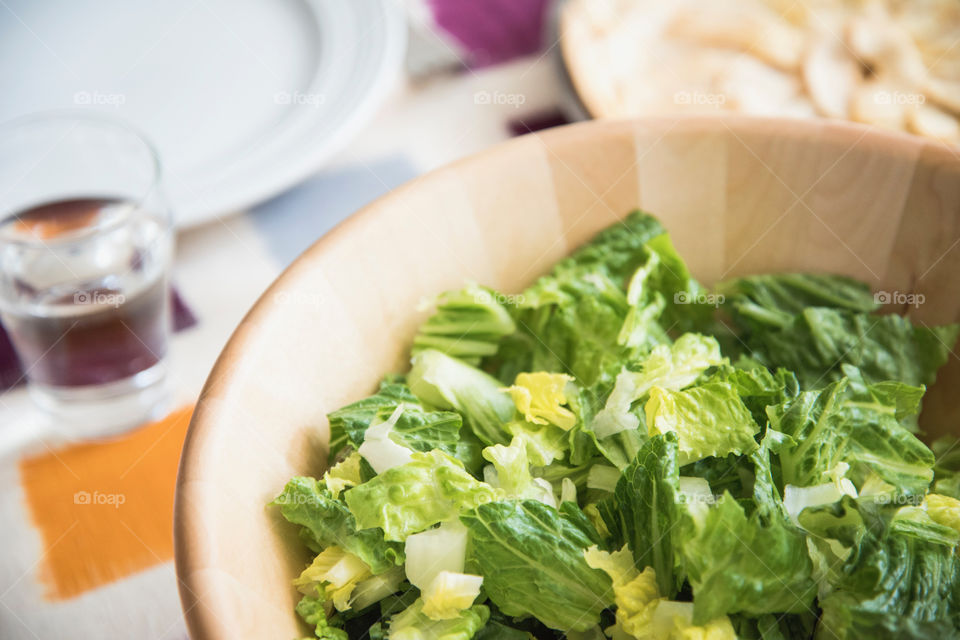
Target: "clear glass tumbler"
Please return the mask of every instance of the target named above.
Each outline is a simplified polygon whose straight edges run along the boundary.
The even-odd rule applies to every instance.
[[[57,417],[103,431],[137,423],[150,416],[164,397],[164,365],[171,325],[168,277],[173,245],[171,215],[161,189],[159,160],[152,146],[138,132],[121,122],[91,114],[63,112],[28,117],[0,126],[0,316],[20,359],[32,398],[42,408]]]

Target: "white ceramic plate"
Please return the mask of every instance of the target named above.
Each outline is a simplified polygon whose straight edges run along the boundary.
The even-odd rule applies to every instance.
[[[406,35],[403,12],[394,0],[71,0],[6,0],[0,7],[0,120],[50,108],[89,108],[128,120],[144,131],[158,147],[164,163],[167,188],[180,227],[191,226],[250,206],[300,181],[349,140],[369,118],[401,68]]]

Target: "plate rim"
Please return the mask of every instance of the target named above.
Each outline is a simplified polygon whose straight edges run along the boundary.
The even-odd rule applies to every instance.
[[[357,88],[358,104],[345,117],[342,123],[319,144],[285,147],[286,152],[295,151],[298,159],[289,170],[276,173],[271,179],[262,181],[236,195],[221,192],[186,198],[187,202],[209,200],[213,203],[209,205],[182,205],[170,195],[170,188],[164,189],[174,213],[174,225],[177,230],[191,229],[239,214],[295,186],[317,171],[325,161],[342,149],[374,115],[399,78],[407,39],[404,15],[391,0],[373,0],[379,17],[383,20],[385,38],[377,44],[378,59],[374,63],[376,67],[367,84]],[[325,0],[305,0],[311,13],[317,14],[316,3]],[[363,11],[351,2],[344,5],[351,11]],[[260,162],[275,159],[275,154],[268,154],[261,157]],[[229,185],[234,178],[226,178],[225,184]],[[314,75],[309,83],[313,83],[318,79]]]

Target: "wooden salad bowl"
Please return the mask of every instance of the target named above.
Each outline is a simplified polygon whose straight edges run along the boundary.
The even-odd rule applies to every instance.
[[[185,615],[192,638],[291,638],[307,635],[293,610],[298,596],[289,583],[310,560],[293,527],[267,504],[293,475],[321,475],[326,455],[327,412],[369,394],[383,374],[405,370],[414,330],[424,317],[421,300],[470,280],[507,292],[519,291],[592,235],[639,207],[660,217],[695,276],[707,284],[736,275],[795,270],[834,272],[862,279],[897,302],[912,293],[922,304],[889,306],[920,323],[941,324],[960,320],[960,158],[953,149],[926,140],[843,123],[735,118],[661,119],[583,123],[520,138],[416,179],[358,212],[303,253],[260,298],[228,342],[203,389],[183,450],[177,486],[175,514],[176,566]],[[923,423],[933,436],[960,422],[960,359],[956,348],[925,401]]]

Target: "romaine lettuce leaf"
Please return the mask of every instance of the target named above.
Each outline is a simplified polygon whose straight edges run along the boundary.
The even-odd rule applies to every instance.
[[[371,576],[357,583],[352,593],[349,604],[352,609],[358,612],[393,595],[400,589],[404,576],[404,570],[400,567],[394,567],[383,573]]]
[[[506,622],[498,620],[491,619],[476,636],[476,640],[536,640],[536,637],[532,635],[527,631],[510,626]]]
[[[818,618],[813,614],[800,615],[796,614],[767,614],[756,617],[734,614],[731,618],[739,640],[808,640],[813,637],[815,626]]]
[[[553,638],[557,636],[557,632],[551,630],[542,625],[539,621],[531,617],[520,619],[510,618],[498,610],[495,606],[491,606],[491,616],[487,624],[476,636],[476,640],[537,640],[543,638]]]
[[[799,391],[799,383],[793,373],[781,368],[772,372],[761,365],[742,367],[742,361],[735,367],[723,366],[711,377],[709,381],[721,381],[730,383],[743,403],[750,411],[758,425],[764,426],[767,421],[766,407],[781,404],[795,397]]]
[[[656,344],[670,342],[658,319],[662,312],[670,319],[675,313],[674,294],[698,289],[658,222],[646,214],[635,212],[616,225],[602,232],[570,257],[558,263],[550,274],[542,278],[522,294],[514,314],[518,327],[517,334],[503,342],[497,355],[492,359],[502,380],[512,381],[516,374],[523,371],[563,372],[572,375],[584,387],[600,386],[608,390],[623,362],[637,358]],[[700,308],[696,305],[680,305],[684,318]],[[648,268],[631,287],[631,281],[644,266]]]
[[[646,243],[645,247],[655,259],[653,268],[648,268],[644,274],[635,273],[628,285],[628,301],[633,309],[641,309],[661,296],[666,304],[659,324],[681,333],[700,330],[709,321],[713,314],[713,309],[704,289],[692,276],[682,258],[676,250],[669,235],[664,232],[652,238]],[[648,292],[655,292],[656,296],[651,296]]]
[[[405,406],[400,404],[386,420],[375,419],[366,430],[363,442],[356,452],[368,463],[375,473],[382,473],[391,468],[411,462],[412,450],[404,445],[399,444],[392,438],[394,426],[404,412]]]
[[[754,469],[751,462],[755,456],[761,456],[762,449],[759,449],[749,456],[731,454],[723,457],[707,457],[685,466],[681,470],[682,476],[702,478],[709,484],[713,496],[717,496],[727,491],[737,499],[743,501],[750,499],[755,489]]]
[[[931,543],[940,544],[954,549],[960,540],[960,533],[951,527],[940,523],[933,519],[924,506],[904,506],[897,509],[889,523],[889,533],[915,537]]]
[[[647,433],[638,429],[631,429],[620,431],[604,438],[598,438],[589,428],[585,428],[583,432],[590,438],[593,446],[603,457],[617,468],[622,469],[626,468],[634,459],[642,446],[648,439]]]
[[[462,361],[435,350],[425,350],[413,356],[411,369],[408,379],[411,388],[418,398],[435,407],[459,412],[478,439],[486,445],[507,443],[507,435],[502,426],[514,417],[514,404],[496,379]]]
[[[447,571],[440,571],[422,592],[423,606],[423,613],[432,620],[446,620],[459,617],[463,610],[469,608],[480,594],[483,578],[479,576]]]
[[[342,629],[333,626],[327,617],[325,610],[325,599],[321,591],[318,595],[304,595],[296,606],[296,612],[306,623],[314,628],[315,637],[319,640],[349,640],[347,633]]]
[[[566,373],[573,376],[580,385],[588,387],[600,383],[605,385],[612,379],[624,359],[632,350],[620,344],[618,339],[629,310],[625,291],[614,282],[602,267],[560,263],[552,274],[541,279],[523,294],[523,301],[516,313],[518,331],[515,341],[504,341],[505,348],[513,347],[512,361],[501,362],[501,379],[512,372],[511,380],[521,371],[542,371]],[[651,341],[667,341],[666,333],[651,319]],[[496,356],[505,360],[506,353]]]
[[[758,445],[754,438],[760,429],[732,386],[723,382],[712,382],[683,391],[672,391],[656,386],[650,389],[650,397],[645,407],[646,425],[650,436],[672,432],[677,435],[679,460],[681,466],[709,456],[723,456],[731,453],[742,454],[755,450]]]
[[[552,487],[548,481],[532,476],[527,456],[526,445],[520,437],[515,437],[509,446],[499,445],[488,447],[483,450],[483,457],[492,463],[492,468],[485,469],[485,476],[491,475],[493,481],[487,480],[490,485],[502,489],[506,497],[515,498],[531,498],[555,507],[557,506]],[[486,471],[493,471],[489,475]]]
[[[419,401],[405,384],[391,380],[384,380],[375,394],[346,406],[327,415],[330,427],[329,457],[332,463],[335,455],[347,445],[352,445],[355,450],[362,442],[364,433],[372,421],[380,414],[385,419],[402,403],[416,405]]]
[[[931,519],[937,523],[943,526],[949,527],[960,533],[960,500],[947,496],[931,493],[926,496],[924,500],[924,505]]]
[[[819,601],[823,611],[817,638],[900,638],[957,637],[956,610],[959,595],[960,563],[956,551],[956,531],[911,514],[907,517],[894,517],[882,532],[869,527],[857,529],[857,542],[830,592]],[[945,536],[946,532],[952,532],[954,537]]]
[[[648,255],[647,244],[653,239],[666,233],[665,229],[656,218],[639,210],[632,212],[622,220],[601,231],[587,244],[576,251],[573,256],[558,263],[558,267],[562,265],[577,264],[583,266],[598,266],[603,268],[620,289],[625,290],[637,269],[645,263]]]
[[[724,361],[720,353],[720,348],[715,339],[692,333],[683,334],[673,345],[656,345],[648,356],[640,362],[638,370],[623,369],[617,376],[615,385],[603,408],[595,417],[591,427],[598,438],[604,438],[618,432],[640,427],[640,419],[631,409],[634,402],[644,401],[653,385],[676,392],[691,385],[710,367],[721,365]]]
[[[785,445],[785,440],[790,438],[772,429],[767,429],[758,449],[746,457],[752,469],[752,499],[758,513],[763,519],[781,519],[788,518],[789,509],[784,505],[784,498],[781,494],[778,478],[774,476],[774,470],[780,470],[771,460],[772,455],[779,453]],[[741,477],[747,474],[742,466],[736,470],[740,472],[742,485],[749,484]],[[715,495],[720,494],[726,489],[718,487],[710,486]]]
[[[601,611],[611,603],[611,580],[602,572],[590,568],[583,557],[583,550],[595,543],[579,526],[562,517],[556,510],[536,501],[501,501],[484,504],[462,514],[461,520],[470,530],[469,570],[484,576],[484,589],[490,600],[509,616],[534,616],[549,627],[561,630],[586,630],[599,622]]]
[[[474,478],[464,470],[462,463],[440,451],[436,450],[428,453],[414,453],[410,463],[390,469],[363,484],[348,490],[344,495],[347,506],[361,527],[382,529],[386,540],[403,541],[410,535],[426,529],[438,523],[455,519],[460,511],[498,498],[500,492]]]
[[[550,424],[545,425],[535,424],[522,420],[515,420],[506,424],[504,428],[514,439],[518,438],[525,443],[528,460],[535,466],[545,466],[565,457],[570,445],[570,435],[558,427]]]
[[[411,584],[422,590],[426,589],[440,571],[462,572],[464,567],[467,541],[467,529],[458,521],[448,521],[436,528],[410,535],[406,539],[404,548],[406,557],[405,570],[407,578]]]
[[[736,319],[751,328],[782,328],[791,324],[795,315],[801,313],[808,307],[824,307],[859,312],[872,312],[878,307],[870,288],[862,282],[839,275],[804,273],[785,273],[747,276],[718,284],[716,290],[724,296]]]
[[[324,475],[323,482],[334,498],[338,498],[340,494],[344,489],[361,484],[364,480],[362,467],[363,459],[355,450],[346,457],[327,470]]]
[[[816,640],[859,640],[867,638],[871,640],[929,640],[933,638],[940,640],[959,640],[960,635],[951,620],[922,621],[895,613],[862,609],[828,600],[816,636]]]
[[[683,578],[675,572],[675,529],[678,519],[677,503],[679,494],[678,445],[675,433],[669,432],[653,437],[645,443],[634,460],[624,471],[616,486],[612,503],[601,511],[608,529],[617,532],[629,546],[637,568],[651,567],[655,570],[659,593],[671,599],[677,593]]]
[[[795,316],[790,324],[780,329],[754,333],[747,340],[753,355],[768,366],[784,367],[796,373],[802,388],[813,389],[843,377],[842,364],[858,367],[867,381],[876,382],[891,380],[915,386],[932,384],[938,370],[946,361],[960,331],[960,325],[947,325],[939,327],[914,326],[907,318],[895,315],[869,315],[824,308],[810,307]]]
[[[279,506],[282,514],[289,522],[303,526],[312,550],[319,552],[332,545],[339,545],[362,560],[377,575],[404,562],[402,545],[386,541],[382,530],[373,528],[358,528],[354,515],[344,502],[337,500],[321,481],[305,477],[294,477],[287,484],[284,490],[272,503]]]
[[[945,435],[931,443],[930,448],[934,453],[936,460],[934,467],[934,479],[933,490],[937,493],[960,499],[960,439],[952,435]]]
[[[344,611],[350,608],[350,601],[357,584],[372,576],[370,569],[360,558],[337,545],[331,545],[318,555],[293,583],[302,594],[309,595],[323,590],[326,600],[331,601],[337,610]]]
[[[616,625],[608,630],[613,638],[628,637],[643,640],[669,640],[673,638],[702,638],[712,640],[738,640],[730,620],[725,615],[711,621],[700,627],[692,624],[693,603],[671,601],[659,594],[657,586],[657,578],[652,567],[647,567],[641,573],[635,568],[632,556],[626,548],[610,553],[591,546],[584,554],[589,566],[605,571],[612,579],[616,608]]]
[[[427,452],[435,449],[439,449],[453,456],[457,456],[462,418],[458,413],[447,411],[425,411],[422,407],[404,404],[402,413],[398,417],[393,429],[400,443],[416,451]]]
[[[491,289],[472,284],[460,290],[443,293],[437,299],[435,312],[421,325],[414,339],[412,350],[413,354],[429,349],[434,349],[476,366],[483,357],[495,354],[500,340],[514,332],[516,327],[507,309],[499,302],[502,295]]]
[[[850,451],[846,459],[852,466],[852,477],[860,486],[869,474],[874,473],[885,482],[894,485],[902,495],[923,495],[933,479],[935,459],[933,452],[907,429],[915,426],[924,388],[891,381],[869,384],[864,381],[858,370],[845,365],[844,370],[849,383],[842,411],[851,428]]]
[[[768,407],[767,412],[772,429],[790,436],[795,444],[782,449],[779,456],[784,483],[802,487],[822,484],[829,481],[829,473],[845,458],[852,425],[842,414],[843,398],[848,382],[844,378],[819,390],[801,392],[797,397],[782,404]]]
[[[621,478],[621,474],[620,470],[613,466],[602,464],[595,464],[588,471],[586,486],[591,489],[598,489],[612,494]]]
[[[387,639],[392,640],[471,640],[486,623],[490,615],[488,607],[481,605],[476,605],[464,610],[456,618],[440,620],[432,620],[423,612],[424,604],[423,599],[418,599],[406,609],[390,618]]]
[[[575,387],[571,390],[573,379],[568,375],[560,373],[535,372],[518,374],[513,385],[508,390],[518,410],[528,422],[541,425],[552,424],[566,431],[576,425],[577,417],[568,407],[562,406],[568,404],[568,392],[575,393]]]
[[[651,567],[647,567],[641,572],[637,570],[632,554],[626,547],[614,552],[606,552],[595,546],[584,550],[584,558],[590,567],[604,571],[611,578],[616,608],[617,631],[628,634],[636,638],[649,631],[652,621],[654,610],[660,599],[655,572]]]
[[[469,457],[462,456],[461,436],[460,432],[462,421],[460,414],[448,411],[427,411],[406,384],[395,382],[384,382],[377,393],[345,407],[328,415],[332,433],[341,432],[345,435],[342,441],[356,449],[363,444],[367,429],[373,424],[387,422],[399,407],[403,405],[403,411],[394,422],[391,439],[412,450],[425,452],[435,449],[440,449],[468,463]]]
[[[682,558],[682,564],[693,587],[694,603],[694,623],[701,623],[725,614],[741,612],[753,615],[769,613],[800,613],[814,610],[815,584],[811,577],[812,567],[803,534],[783,519],[765,517],[758,511],[748,517],[743,508],[727,493],[714,504],[692,503],[688,505],[675,539]]]
[[[849,376],[816,391],[806,391],[780,405],[767,407],[771,427],[790,436],[795,444],[783,448],[780,457],[784,483],[802,487],[824,484],[830,481],[829,475],[841,462],[851,466],[850,478],[861,487],[871,474],[896,487],[902,495],[923,495],[933,478],[935,458],[932,452],[903,425],[912,422],[923,389],[895,382],[867,384],[855,368],[844,367]]]

